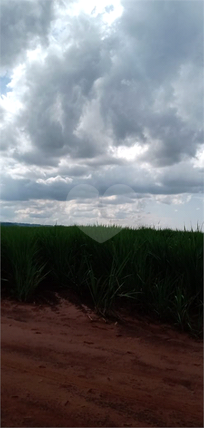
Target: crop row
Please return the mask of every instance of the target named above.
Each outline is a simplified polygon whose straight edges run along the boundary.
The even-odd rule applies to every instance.
[[[78,226],[65,227],[61,226],[28,228],[15,226],[11,227],[1,226],[1,270],[2,290],[5,294],[21,301],[30,301],[49,284],[57,291],[66,288],[75,292],[83,299],[93,305],[97,311],[105,315],[109,314],[121,305],[129,305],[133,311],[153,315],[162,321],[169,322],[198,336],[202,335],[203,317],[203,233],[199,231],[174,231],[169,229],[159,230],[144,227],[136,230],[125,228],[110,238],[117,230],[116,226],[111,228],[100,226],[85,227],[83,232]],[[92,239],[89,235],[96,238]]]

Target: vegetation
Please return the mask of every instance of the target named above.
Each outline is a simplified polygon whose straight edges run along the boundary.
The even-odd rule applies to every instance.
[[[143,227],[136,230],[125,228],[117,234],[104,242],[110,232],[117,231],[117,226],[110,228],[100,226],[82,227],[85,233],[76,226],[65,227],[61,226],[39,227],[32,228],[15,226],[11,227],[1,226],[1,275],[2,291],[8,295],[21,301],[30,301],[49,284],[57,291],[63,288],[75,291],[81,299],[93,305],[97,311],[106,316],[121,306],[128,306],[132,311],[154,316],[163,321],[168,322],[188,331],[195,336],[201,336],[203,324],[203,233],[198,229],[194,231],[174,231],[169,229],[159,230]],[[87,235],[98,236],[98,242]]]

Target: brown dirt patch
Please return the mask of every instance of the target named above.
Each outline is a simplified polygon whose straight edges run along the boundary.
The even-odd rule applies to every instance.
[[[53,306],[20,304],[7,300],[1,301],[1,396],[1,423],[2,427],[134,427],[203,427],[203,343],[192,339],[186,334],[181,334],[172,330],[167,326],[152,324],[146,320],[129,318],[123,324],[107,322],[93,314],[85,307],[81,310],[65,299],[61,299],[58,305]]]

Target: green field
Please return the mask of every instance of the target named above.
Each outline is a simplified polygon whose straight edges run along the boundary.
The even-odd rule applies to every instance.
[[[159,230],[143,227],[135,230],[124,228],[116,235],[102,243],[98,242],[90,237],[76,226],[65,227],[61,226],[39,227],[34,228],[14,226],[1,226],[1,274],[2,294],[24,302],[32,302],[44,289],[49,287],[58,292],[62,289],[70,290],[77,294],[81,300],[93,306],[97,311],[105,316],[115,313],[121,306],[130,308],[132,313],[147,314],[162,321],[167,322],[189,332],[194,336],[201,337],[203,328],[203,234],[200,230],[194,231],[174,231],[169,229]],[[87,233],[96,234],[99,242],[109,237],[110,230],[114,232],[117,227],[87,226]]]

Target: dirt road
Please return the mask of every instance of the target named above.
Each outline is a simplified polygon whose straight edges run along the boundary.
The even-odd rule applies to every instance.
[[[2,300],[1,307],[1,381],[1,390],[2,396],[1,409],[2,427],[132,427],[203,427],[203,411],[202,407],[203,391],[203,343],[189,338],[186,334],[177,333],[166,326],[151,324],[147,321],[129,319],[127,325],[108,323],[85,310],[81,310],[63,298],[58,306],[52,307],[19,304],[6,300]]]

